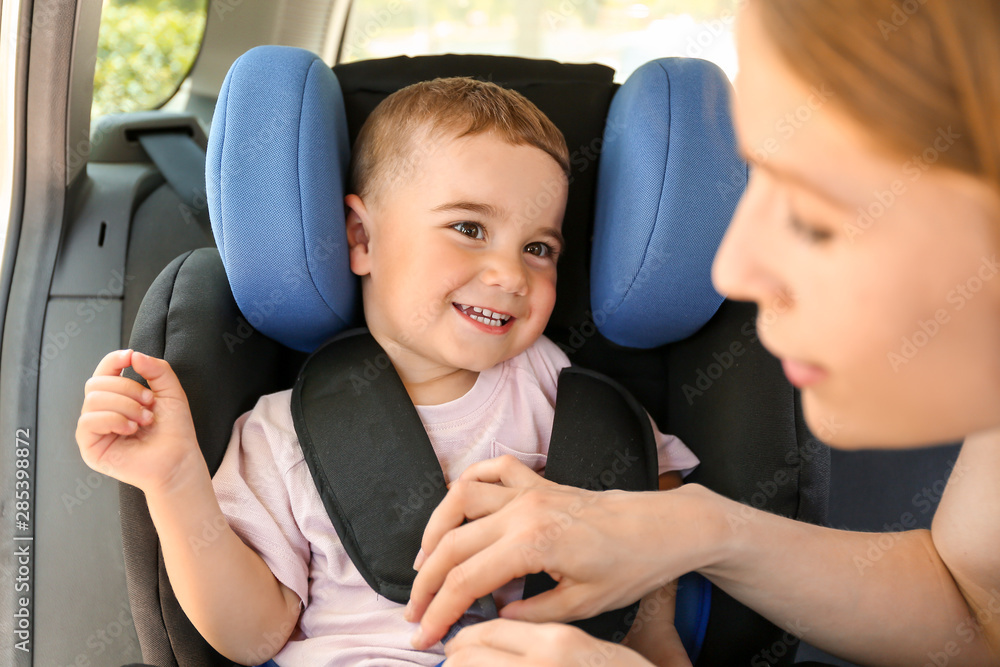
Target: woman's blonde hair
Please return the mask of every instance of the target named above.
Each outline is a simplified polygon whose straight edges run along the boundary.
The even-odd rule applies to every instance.
[[[351,191],[364,199],[377,199],[380,193],[415,175],[423,157],[437,149],[444,140],[492,132],[498,139],[514,145],[529,145],[539,148],[551,156],[567,175],[569,171],[569,155],[566,142],[560,130],[530,101],[521,94],[493,83],[465,77],[451,77],[416,83],[397,91],[381,102],[366,120],[353,147],[351,167]]]
[[[1000,42],[1000,0],[748,0],[756,4],[766,32],[793,71],[809,83],[825,84],[835,92],[838,106],[863,126],[882,147],[904,158],[929,152],[940,131],[958,135],[957,141],[945,151],[933,151],[935,164],[984,179],[1000,195],[1000,128]]]

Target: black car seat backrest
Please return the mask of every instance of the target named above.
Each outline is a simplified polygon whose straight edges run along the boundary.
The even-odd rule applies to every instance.
[[[608,109],[617,88],[610,70],[598,65],[563,65],[554,62],[483,56],[432,56],[352,63],[334,68],[343,92],[349,134],[353,141],[366,115],[387,95],[406,84],[439,76],[473,75],[516,89],[537,104],[565,134],[571,153],[572,175],[564,229],[569,252],[560,260],[558,302],[546,334],[567,351],[574,362],[609,375],[623,384],[642,402],[664,432],[677,433],[703,461],[691,479],[752,506],[807,520],[823,520],[827,457],[802,424],[796,393],[784,379],[777,362],[762,349],[753,332],[754,308],[726,301],[707,325],[685,340],[643,351],[616,346],[597,332],[590,306],[590,251],[598,170]],[[228,443],[232,425],[262,394],[290,387],[305,356],[257,333],[235,302],[217,250],[201,249],[177,258],[159,275],[142,303],[130,343],[133,348],[170,360],[188,393],[199,441],[211,471],[216,470]],[[171,593],[155,533],[140,491],[122,485],[122,525],[130,599],[145,661],[157,665],[229,665],[194,630]],[[706,642],[697,665],[761,665],[760,651],[781,639],[782,631],[715,589]],[[204,539],[210,540],[214,527],[206,525]]]

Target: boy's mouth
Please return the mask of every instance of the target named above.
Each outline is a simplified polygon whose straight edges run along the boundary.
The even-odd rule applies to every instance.
[[[487,326],[500,327],[506,326],[516,318],[509,314],[496,312],[486,308],[457,303],[453,303],[453,306],[463,314],[471,319]]]

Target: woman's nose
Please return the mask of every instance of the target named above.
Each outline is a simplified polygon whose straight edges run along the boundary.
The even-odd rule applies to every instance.
[[[782,283],[772,264],[775,249],[772,235],[776,216],[780,215],[774,190],[764,177],[754,174],[751,179],[717,252],[712,266],[712,279],[715,289],[721,294],[734,300],[755,301],[762,306],[783,289]]]

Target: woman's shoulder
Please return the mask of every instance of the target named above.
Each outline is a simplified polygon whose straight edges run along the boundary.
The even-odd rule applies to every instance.
[[[974,608],[989,609],[996,614],[1000,612],[1000,505],[1000,428],[967,437],[950,475],[932,524],[933,544],[940,557]]]

